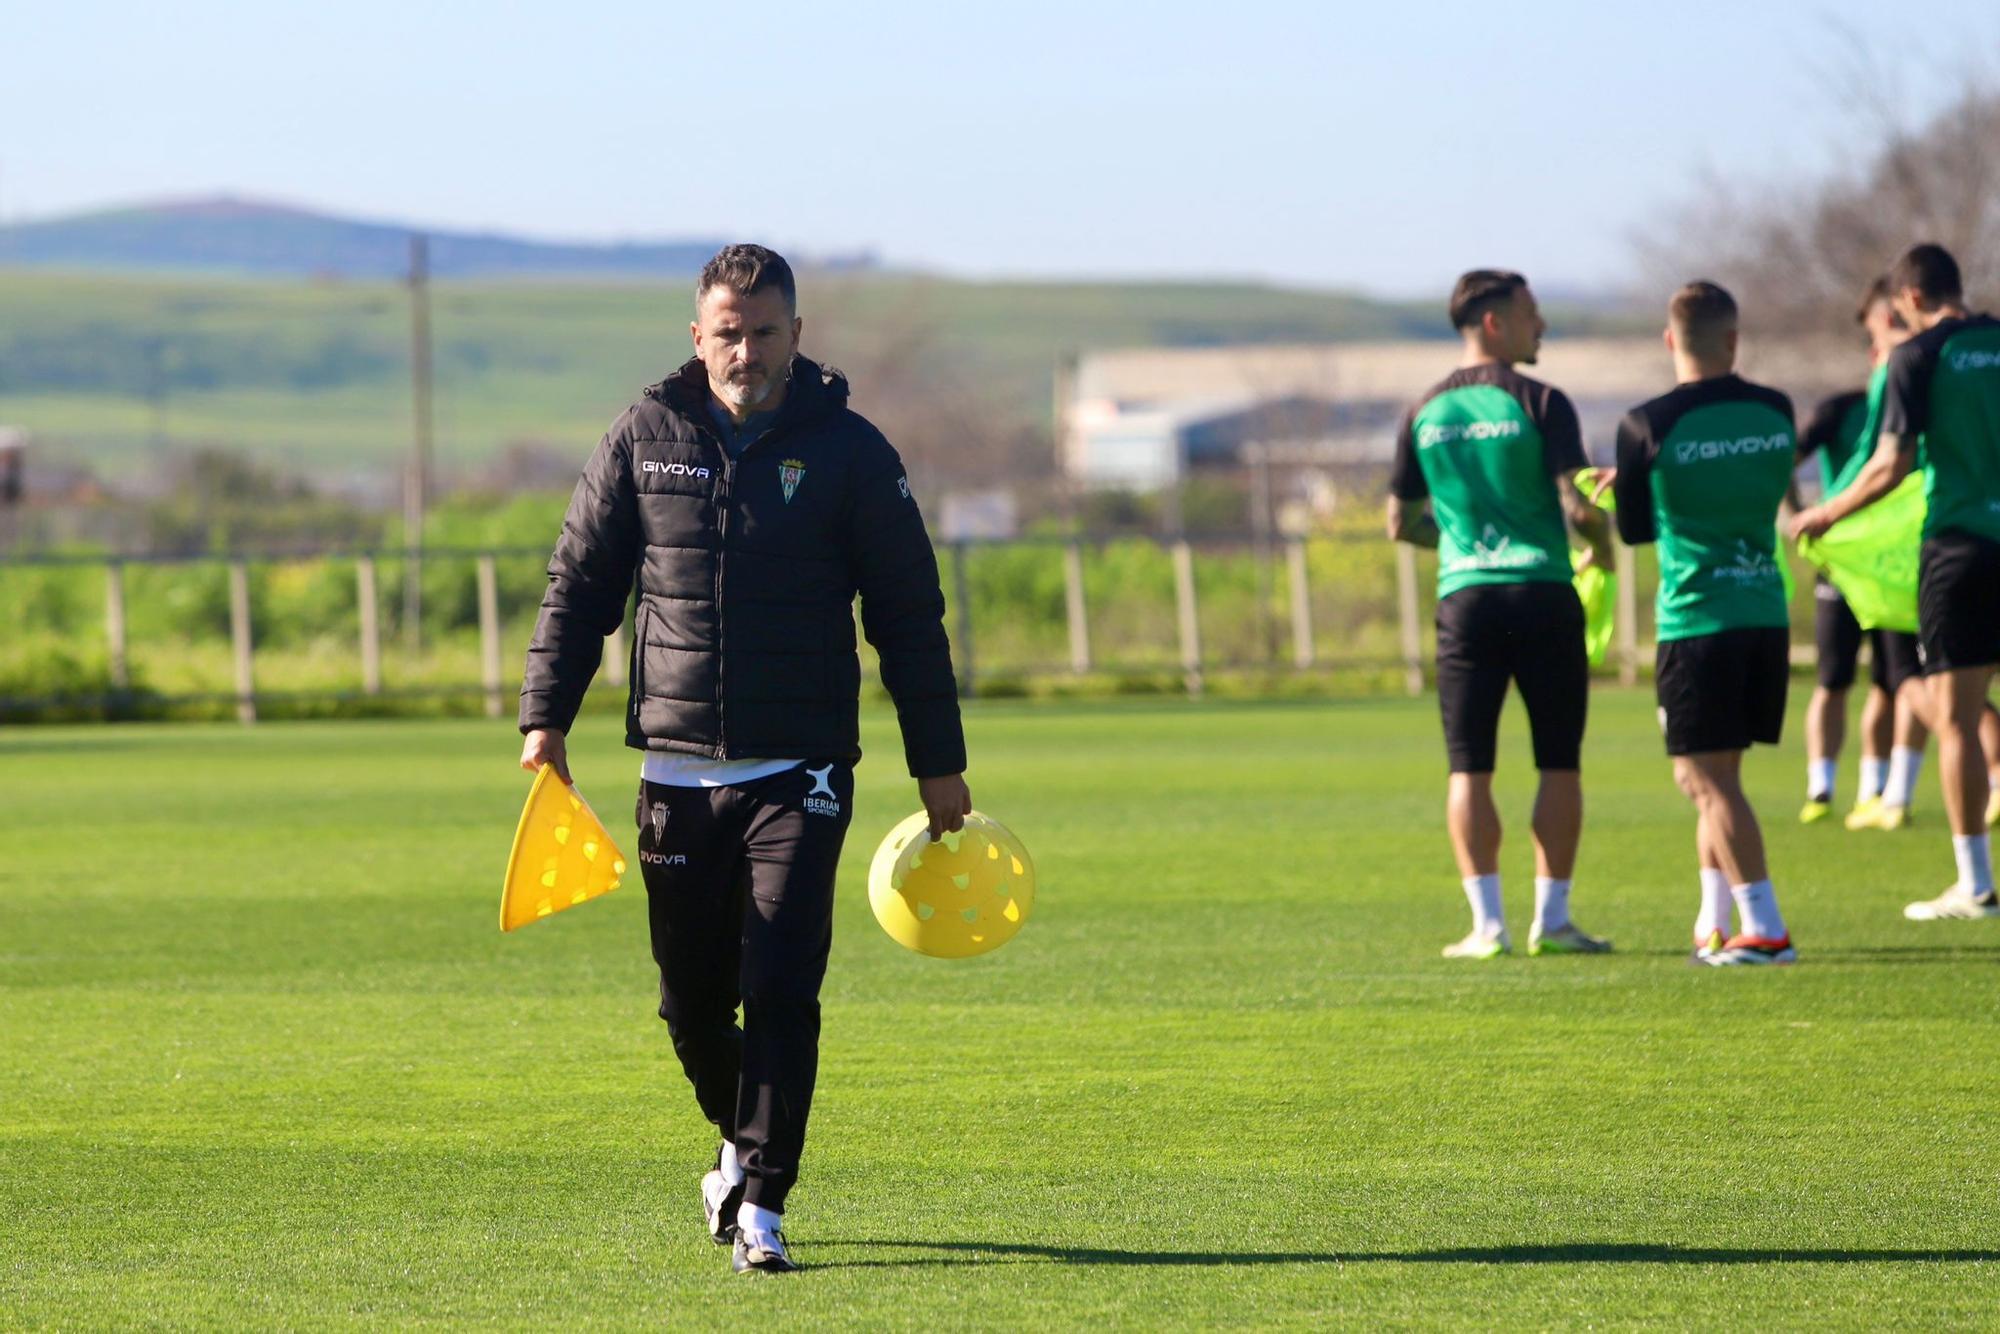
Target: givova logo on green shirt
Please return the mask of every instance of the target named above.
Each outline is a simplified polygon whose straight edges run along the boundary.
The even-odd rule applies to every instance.
[[[1685,441],[1675,443],[1676,462],[1685,463],[1759,454],[1774,450],[1782,450],[1788,453],[1794,449],[1794,438],[1788,431],[1766,435],[1754,435],[1728,439]]]
[[[1520,437],[1524,430],[1524,423],[1518,420],[1502,421],[1481,421],[1442,424],[1426,423],[1419,427],[1417,442],[1420,449],[1462,440],[1475,441],[1504,440]]]

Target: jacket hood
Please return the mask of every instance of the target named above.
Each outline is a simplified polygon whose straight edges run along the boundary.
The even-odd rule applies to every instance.
[[[849,384],[842,372],[795,353],[789,368],[787,393],[780,411],[780,419],[808,419],[841,412],[849,399]],[[644,397],[658,401],[670,411],[704,427],[708,424],[709,391],[706,370],[699,358],[691,358],[664,379],[645,388]]]

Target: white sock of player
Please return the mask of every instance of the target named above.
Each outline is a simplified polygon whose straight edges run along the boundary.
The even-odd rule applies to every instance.
[[[1768,878],[1751,883],[1733,886],[1731,891],[1741,918],[1743,934],[1767,940],[1780,940],[1787,936],[1786,928],[1778,907],[1773,886]]]
[[[1976,897],[1991,895],[1995,890],[1991,859],[1989,834],[1953,836],[1954,853],[1957,863],[1960,887]]]
[[[1830,800],[1833,793],[1836,779],[1836,760],[1829,758],[1810,758],[1808,762],[1808,799],[1825,801]]]
[[[1570,924],[1568,901],[1572,880],[1543,877],[1535,877],[1535,924],[1539,934],[1548,934]]]
[[[1505,932],[1500,874],[1495,874],[1464,877],[1462,884],[1473,913],[1475,932],[1489,938],[1496,937]]]
[[[739,1206],[737,1224],[740,1231],[751,1235],[745,1238],[754,1244],[760,1240],[755,1234],[769,1235],[778,1232],[782,1226],[782,1213],[770,1211],[746,1201]]]
[[[1889,768],[1889,760],[1885,757],[1864,754],[1860,761],[1857,805],[1880,797],[1884,791]]]
[[[1730,923],[1733,901],[1727,876],[1718,868],[1703,867],[1700,871],[1701,905],[1694,927],[1694,935],[1697,943],[1705,943],[1712,931],[1720,931],[1725,938],[1730,935]]]
[[[1891,754],[1889,772],[1882,796],[1884,805],[1906,808],[1910,805],[1923,760],[1924,751],[1905,747],[1894,747]]]
[[[729,1186],[733,1187],[743,1183],[745,1174],[739,1162],[734,1144],[728,1141],[723,1141],[718,1169]]]

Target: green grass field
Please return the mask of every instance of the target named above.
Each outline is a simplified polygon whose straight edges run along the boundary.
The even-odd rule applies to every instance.
[[[1043,878],[1036,919],[997,956],[953,965],[902,953],[871,923],[861,881],[875,838],[914,804],[885,714],[872,712],[828,984],[820,1100],[789,1231],[810,1272],[786,1279],[739,1279],[702,1233],[693,1187],[713,1148],[658,1023],[638,886],[505,938],[494,927],[499,873],[524,785],[508,726],[466,721],[0,730],[0,1327],[417,1325],[939,1328],[1217,1325],[1991,1327],[2000,1312],[2000,1143],[1991,1133],[2000,924],[1914,925],[1898,909],[1951,878],[1932,779],[1919,792],[1923,828],[1898,836],[1796,826],[1797,740],[1748,766],[1803,963],[1792,970],[1697,971],[1683,963],[1694,898],[1690,829],[1641,692],[1597,694],[1587,758],[1591,811],[1575,901],[1580,922],[1617,938],[1617,956],[1446,963],[1436,950],[1463,930],[1464,906],[1439,825],[1443,763],[1430,703],[979,705],[969,715],[975,798],[1029,841]],[[636,767],[608,717],[586,718],[574,743],[579,780],[609,823],[626,831]],[[1510,716],[1502,782],[1513,926],[1526,937],[1525,736]]]

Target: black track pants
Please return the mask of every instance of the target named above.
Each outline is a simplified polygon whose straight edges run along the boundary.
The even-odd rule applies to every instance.
[[[652,949],[660,971],[660,1012],[704,1114],[735,1147],[747,1179],[745,1199],[778,1212],[797,1176],[816,1076],[820,1015],[818,996],[829,956],[835,872],[851,813],[854,780],[848,764],[821,761],[737,786],[702,788],[642,784],[638,808],[640,863],[648,894]]]

